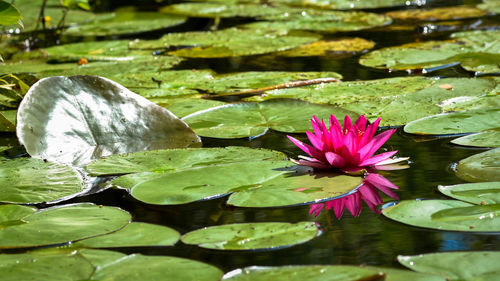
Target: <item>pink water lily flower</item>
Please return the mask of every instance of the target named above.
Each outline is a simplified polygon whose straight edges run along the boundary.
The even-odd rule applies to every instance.
[[[317,169],[329,169],[336,168],[346,172],[355,172],[369,167],[376,168],[381,165],[392,164],[408,158],[391,159],[398,151],[390,151],[373,155],[391,136],[397,129],[387,130],[375,136],[377,130],[380,122],[380,118],[371,124],[367,126],[367,120],[362,114],[353,125],[349,116],[345,116],[343,128],[334,115],[330,115],[330,129],[327,128],[323,120],[321,121],[314,115],[311,121],[314,133],[307,131],[306,133],[312,146],[304,143],[290,136],[287,136],[292,142],[310,156],[299,156],[299,160],[291,160],[296,164],[308,166]]]
[[[337,219],[341,219],[345,208],[355,217],[360,215],[362,208],[362,201],[364,201],[370,208],[373,212],[378,213],[377,206],[383,203],[378,191],[381,191],[394,199],[398,199],[398,196],[391,190],[399,188],[379,174],[368,173],[362,184],[355,192],[341,198],[332,200],[325,203],[319,203],[310,205],[309,213],[318,216],[323,209],[327,210],[332,209]]]

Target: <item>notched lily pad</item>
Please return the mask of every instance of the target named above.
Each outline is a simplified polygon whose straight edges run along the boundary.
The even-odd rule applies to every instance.
[[[181,241],[187,244],[197,245],[203,248],[225,250],[244,250],[273,249],[292,246],[306,242],[316,237],[319,233],[318,227],[315,222],[284,223],[273,222],[269,223],[250,223],[232,224],[209,227],[193,231],[183,235]]]
[[[494,129],[485,131],[454,139],[450,142],[457,145],[465,146],[480,147],[489,147],[491,148],[500,147],[500,131],[499,127]]]
[[[12,160],[0,160],[0,203],[32,204],[53,201],[57,201],[75,196],[86,189],[79,174],[71,167],[59,164],[46,162],[42,160],[30,158],[19,158]]]
[[[456,199],[468,202],[475,204],[500,204],[500,182],[486,182],[482,183],[474,183],[460,184],[448,186],[438,186],[439,191],[446,195]]]
[[[60,76],[43,79],[33,85],[23,100],[18,111],[17,133],[20,143],[24,145],[28,153],[34,157],[62,163],[71,163],[75,165],[81,165],[103,156],[135,151],[165,148],[185,147],[199,144],[200,140],[187,125],[165,109],[137,95],[120,85],[107,79],[95,76],[80,76],[64,77]]]
[[[98,206],[88,203],[80,203],[82,204],[64,205],[40,210],[34,213],[15,219],[19,222],[8,225],[4,225],[0,229],[0,248],[17,248],[59,244],[108,233],[115,231],[128,224],[131,218],[130,214],[118,208],[102,206]],[[4,207],[1,211],[5,211]]]
[[[500,181],[500,148],[497,148],[481,153],[471,156],[460,161],[459,162],[455,169],[456,175],[464,180],[471,182],[494,181]]]
[[[403,200],[395,205],[385,208],[382,212],[385,216],[396,221],[414,226],[449,231],[484,232],[500,232],[500,204],[484,205],[474,205],[460,201],[454,200]]]

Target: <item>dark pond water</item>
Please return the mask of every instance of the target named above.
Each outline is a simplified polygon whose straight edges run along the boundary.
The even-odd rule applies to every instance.
[[[424,253],[463,250],[500,250],[500,236],[429,230],[411,227],[389,220],[382,216],[374,213],[365,205],[360,216],[354,219],[346,210],[342,219],[338,221],[332,213],[324,211],[316,218],[308,213],[309,206],[281,208],[234,208],[225,204],[226,198],[175,206],[157,206],[144,204],[134,199],[123,191],[110,189],[99,193],[74,199],[70,202],[92,202],[105,205],[118,206],[132,213],[134,221],[147,222],[171,227],[182,233],[208,226],[244,222],[283,222],[318,221],[323,231],[321,236],[305,244],[271,251],[222,251],[208,250],[179,243],[174,247],[130,248],[120,250],[126,253],[140,253],[158,255],[173,255],[207,262],[220,268],[226,272],[235,268],[254,265],[337,264],[361,264],[400,267],[395,259],[397,255],[412,255]],[[444,198],[437,190],[437,186],[455,184],[463,182],[453,174],[451,166],[461,159],[482,151],[478,149],[468,149],[449,144],[449,138],[433,139],[415,139],[399,130],[384,146],[399,151],[399,156],[409,156],[411,160],[410,169],[381,173],[400,188],[397,193],[401,199],[430,198]],[[329,57],[300,59],[289,59],[277,61],[265,61],[258,57],[251,57],[231,59],[188,60],[180,64],[176,69],[209,68],[221,73],[255,70],[334,71],[341,73],[345,80],[365,80],[396,76],[417,75],[404,72],[388,72],[361,67],[357,62],[359,55],[343,57],[333,55]],[[357,36],[375,41],[377,48],[422,40],[446,38],[452,31],[425,33],[425,26],[416,22],[413,31],[395,31],[377,30],[327,35],[333,37]],[[251,140],[245,139],[231,140],[203,139],[204,147],[211,147],[233,145],[268,148],[282,151],[294,158],[301,152],[282,133],[269,132],[263,136]],[[425,74],[429,76],[467,77],[472,75],[458,67],[454,67]],[[499,17],[489,17],[462,21],[461,26],[487,26],[491,23],[499,23]],[[210,26],[210,20],[191,20],[183,29],[199,30]],[[478,1],[433,1],[429,6],[449,6],[475,3]],[[221,27],[241,23],[241,19],[223,20]],[[298,134],[298,138],[305,140],[305,134]],[[154,38],[157,34],[148,34],[147,38]],[[112,8],[117,3],[111,3],[108,8]]]

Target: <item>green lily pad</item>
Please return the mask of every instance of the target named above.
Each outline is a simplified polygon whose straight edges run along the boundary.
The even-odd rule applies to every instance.
[[[204,2],[202,3],[180,3],[162,7],[159,11],[163,13],[193,17],[220,18],[243,17],[259,17],[267,15],[271,15],[289,12],[299,12],[299,9],[286,7],[263,5],[248,3],[238,3],[240,4],[233,3],[221,2],[217,3],[213,2]]]
[[[414,226],[449,231],[482,232],[500,232],[500,204],[484,205],[474,205],[460,201],[452,200],[403,200],[395,205],[385,208],[382,212],[385,216],[396,221]]]
[[[296,57],[319,56],[326,56],[337,55],[340,53],[352,53],[363,52],[370,49],[374,47],[375,43],[372,41],[357,37],[353,38],[344,38],[332,40],[322,40],[318,41],[289,50],[276,53],[274,55],[278,56],[287,57]]]
[[[451,141],[451,143],[458,145],[466,146],[481,147],[489,147],[493,148],[496,147],[500,147],[500,130],[497,128],[493,129],[482,132],[458,138]]]
[[[446,186],[438,186],[439,191],[446,195],[456,199],[468,202],[475,204],[500,204],[500,182],[486,182],[482,183],[473,183],[461,184]]]
[[[485,31],[473,31],[454,33],[451,37],[452,39],[444,41],[428,41],[416,43],[411,43],[399,46],[384,48],[368,53],[360,58],[359,63],[366,66],[378,68],[384,68],[396,70],[417,69],[423,69],[459,63],[467,70],[472,71],[486,73],[500,72],[499,61],[500,63],[500,45],[497,39],[500,35],[500,31],[496,30],[489,30]]]
[[[483,109],[460,112],[455,112],[430,116],[410,122],[404,127],[404,131],[407,133],[423,135],[439,135],[458,134],[478,132],[485,130],[497,128],[499,124],[495,121],[500,118],[500,108],[486,108],[488,109]]]
[[[12,160],[0,160],[0,202],[6,203],[29,204],[47,202],[70,198],[85,190],[85,187],[79,174],[72,168],[67,166],[54,163],[47,163],[39,159],[27,158],[19,158]]]
[[[491,96],[497,86],[497,80],[493,79],[461,78],[453,78],[439,79],[420,77],[401,77],[364,81],[353,81],[332,83],[296,88],[267,91],[264,95],[251,97],[246,100],[257,101],[280,98],[293,98],[315,103],[328,104],[340,107],[364,115],[371,121],[381,116],[381,126],[399,126],[420,118],[460,108],[466,104],[469,109],[496,107],[495,100],[500,100],[497,96]],[[452,89],[443,88],[443,85],[450,85]],[[483,103],[482,100],[488,100],[488,103]]]
[[[500,4],[498,1],[494,0],[483,0],[481,5],[480,3],[477,7],[483,10],[485,10],[494,13],[500,13]]]
[[[499,280],[500,267],[497,261],[500,256],[500,252],[486,251],[470,251],[466,252],[433,253],[415,256],[398,256],[398,261],[403,265],[418,272],[429,273],[441,276],[447,280]]]
[[[36,208],[18,205],[4,204],[6,205],[0,205],[0,228],[4,228],[6,226],[17,223],[21,223],[21,219],[36,212]]]
[[[22,217],[18,223],[7,225],[0,229],[0,248],[15,248],[59,244],[103,234],[109,233],[117,230],[128,224],[131,218],[129,213],[117,208],[102,206],[98,206],[88,203],[59,206],[40,210],[30,215]]]
[[[145,203],[162,205],[183,204],[201,200],[208,200],[230,194],[227,204],[243,207],[273,207],[315,203],[342,197],[356,189],[361,183],[361,178],[342,175],[326,174],[319,178],[317,174],[310,174],[309,170],[299,171],[292,168],[287,168],[291,163],[287,161],[261,161],[234,163],[207,166],[183,170],[171,173],[157,173],[147,172],[122,176],[112,181],[112,183],[122,188],[128,189],[133,197]]]
[[[494,181],[500,181],[500,149],[497,148],[481,153],[471,156],[460,161],[455,169],[456,175],[464,180],[471,182]]]
[[[15,110],[8,110],[6,111],[0,111],[0,131],[3,132],[15,132],[16,128],[16,119],[17,111]]]
[[[240,269],[236,269],[225,274],[223,280],[238,281],[286,281],[294,281],[305,280],[314,281],[361,280],[383,280],[383,272],[376,269],[371,269],[353,266],[329,265],[304,265],[300,266],[265,267],[257,266],[253,266]]]
[[[96,160],[90,163],[86,167],[86,171],[93,176],[97,176],[147,172],[157,172],[161,173],[172,172],[198,167],[232,163],[250,162],[262,160],[271,161],[286,160],[286,155],[280,152],[266,149],[255,149],[244,147],[230,147],[221,148],[197,148],[175,149],[137,152],[120,155],[114,155]]]
[[[307,242],[319,235],[318,227],[315,222],[282,223],[274,222],[268,223],[250,223],[232,224],[208,227],[192,231],[182,236],[181,241],[186,244],[197,245],[203,248],[225,250],[250,250],[279,248],[291,246]]]
[[[172,246],[179,240],[180,234],[176,231],[168,227],[146,223],[132,222],[121,229],[115,232],[108,234],[85,239],[72,244],[73,247],[100,248],[126,247],[157,246]]]
[[[64,18],[64,26],[70,26],[76,24],[80,24],[91,20],[96,16],[92,13],[76,9],[68,10],[66,16],[64,16],[64,11],[61,5],[61,0],[48,0],[46,3],[46,7],[44,11],[46,29],[56,29],[61,19]],[[40,10],[44,1],[40,0],[32,1],[34,0],[16,0],[15,5],[22,14],[24,27],[23,31],[28,32],[34,31],[38,25],[38,30],[42,30],[42,23],[39,19]]]
[[[349,0],[306,0],[308,1],[300,0],[269,0],[270,3],[283,4],[300,7],[303,6],[322,9],[329,10],[339,10],[362,9],[371,9],[391,7],[402,6],[409,6],[411,5],[420,6],[421,2],[414,0],[409,1],[393,0],[379,0],[375,1],[371,0],[359,0],[355,1]]]
[[[22,19],[21,15],[17,9],[16,8],[16,7],[9,3],[2,0],[1,2],[0,0],[0,26],[20,25],[22,28],[22,24],[21,19]]]
[[[310,118],[314,115],[325,120],[332,114],[338,116],[350,115],[351,117],[356,114],[345,109],[337,107],[324,105],[312,104],[300,101],[283,99],[285,100],[273,100],[259,103],[249,102],[235,103],[212,108],[189,115],[182,118],[198,135],[207,137],[220,138],[232,138],[253,137],[265,134],[269,128],[277,131],[293,133],[304,132],[312,129],[310,122]]]
[[[247,29],[255,29],[259,30],[263,29],[284,30],[306,30],[311,31],[334,32],[356,31],[385,25],[390,23],[391,19],[385,16],[372,13],[360,12],[347,12],[333,11],[311,10],[307,10],[296,13],[283,13],[275,15],[269,15],[260,17],[261,21],[259,21],[238,26]]]
[[[190,48],[184,48],[174,51],[167,52],[168,54],[182,57],[201,58],[215,58],[241,56],[256,55],[285,50],[293,48],[316,41],[321,37],[313,33],[298,32],[294,33],[287,30],[260,30],[256,29],[250,30],[246,30],[233,28],[218,31],[198,32],[172,33],[168,34],[157,40],[151,40],[147,41],[143,40],[134,41],[130,43],[130,49],[166,49],[175,46],[195,46]]]
[[[71,163],[75,165],[82,165],[102,156],[144,150],[193,146],[199,144],[199,137],[182,121],[165,109],[139,96],[113,81],[98,76],[80,76],[64,77],[60,76],[42,79],[32,86],[20,105],[18,112],[17,134],[20,142],[32,157],[63,163]]]
[[[149,100],[155,103],[160,106],[164,107],[175,115],[179,117],[183,117],[193,113],[199,111],[226,104],[225,102],[214,100],[204,99],[196,96],[194,97],[164,98],[149,98]]]
[[[394,268],[381,267],[369,266],[362,266],[362,268],[377,270],[385,274],[385,281],[397,281],[401,280],[424,281],[447,281],[439,275],[430,274],[411,271],[407,270],[403,270]]]
[[[186,21],[186,17],[171,15],[167,15],[154,12],[140,12],[118,11],[120,12],[110,13],[98,14],[94,20],[84,24],[68,28],[64,33],[65,35],[82,36],[107,36],[114,35],[133,34],[161,29],[174,26],[182,23]]]
[[[463,6],[442,7],[430,9],[410,9],[388,12],[384,14],[394,19],[401,20],[408,20],[431,21],[454,20],[470,18],[474,18],[481,17],[486,15],[488,13],[475,7],[463,5]]]
[[[160,256],[145,256],[138,254],[133,254],[116,261],[97,268],[95,272],[89,280],[123,280],[121,281],[136,280],[140,277],[146,280],[188,280],[211,281],[219,281],[223,274],[221,270],[211,265],[196,261],[176,257]]]

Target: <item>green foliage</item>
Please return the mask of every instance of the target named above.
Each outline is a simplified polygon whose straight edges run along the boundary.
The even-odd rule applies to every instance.
[[[456,199],[475,204],[500,204],[500,182],[482,182],[480,183],[474,183],[460,184],[448,186],[438,186],[439,191],[446,195]]]
[[[471,182],[494,181],[500,181],[500,149],[498,148],[481,153],[471,156],[460,161],[459,162],[455,170],[457,176],[467,181]]]
[[[23,27],[22,20],[21,22],[22,17],[20,13],[15,6],[3,0],[0,0],[0,27],[3,26],[19,25],[19,26]]]

